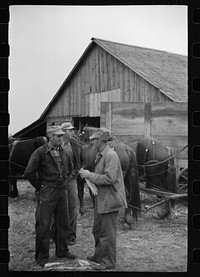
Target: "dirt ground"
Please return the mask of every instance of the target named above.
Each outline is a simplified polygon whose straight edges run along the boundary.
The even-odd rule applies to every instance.
[[[118,214],[117,243],[117,264],[115,269],[110,271],[156,272],[187,272],[187,228],[188,214],[186,202],[177,202],[170,217],[162,220],[157,218],[157,212],[158,208],[151,209],[146,214],[143,210],[137,222],[132,221],[132,231],[123,221],[123,210]],[[10,218],[9,241],[10,260],[9,267],[9,271],[91,271],[90,263],[87,264],[87,256],[93,254],[94,250],[94,242],[92,234],[93,214],[92,203],[87,190],[84,199],[86,211],[83,216],[78,215],[77,234],[77,244],[73,246],[69,246],[71,252],[77,255],[77,259],[72,261],[65,259],[56,259],[55,254],[55,248],[54,244],[50,244],[50,256],[49,263],[59,262],[59,264],[49,267],[40,268],[36,263],[34,259],[35,240],[34,227],[34,219],[36,204],[34,201],[34,190],[31,186],[28,181],[18,181],[19,195],[18,199],[9,199],[9,214]],[[151,205],[158,201],[150,196],[141,194],[142,209],[147,205]]]

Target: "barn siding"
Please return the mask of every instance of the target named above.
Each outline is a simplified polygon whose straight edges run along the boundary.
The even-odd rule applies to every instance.
[[[107,92],[113,93],[110,101],[119,101],[119,96],[118,92],[115,99],[113,92],[115,90],[120,90],[120,101],[124,102],[128,102],[132,101],[137,102],[158,101],[170,101],[167,97],[160,92],[158,88],[155,87],[141,77],[139,75],[123,64],[114,57],[98,46],[94,46],[84,61],[79,65],[68,83],[63,90],[63,92],[54,105],[49,110],[46,117],[66,116],[70,117],[77,116],[90,116],[99,115],[101,98],[94,95],[90,97],[89,95],[92,94]],[[95,105],[96,113],[91,107],[91,99],[95,99]]]
[[[146,136],[152,136],[158,139],[165,145],[171,147],[174,154],[188,144],[188,126],[187,107],[187,103],[170,102],[164,103],[140,103],[142,102],[134,103],[113,103],[105,102],[101,104],[101,126],[109,129],[111,133],[119,139],[127,142],[128,145],[132,146],[136,140]],[[177,172],[188,164],[188,147],[184,150],[177,154],[175,162],[176,162]]]

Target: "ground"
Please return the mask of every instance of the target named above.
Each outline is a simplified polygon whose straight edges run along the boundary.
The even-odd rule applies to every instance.
[[[158,208],[151,209],[147,212],[143,211],[145,206],[154,204],[156,200],[151,196],[141,194],[142,212],[137,222],[132,221],[132,230],[124,223],[123,218],[124,210],[119,212],[117,226],[117,263],[115,271],[152,272],[187,272],[187,205],[185,202],[177,202],[172,211],[171,216],[166,219],[158,219],[157,214]],[[94,251],[94,242],[92,234],[93,215],[92,203],[86,188],[84,200],[86,211],[83,216],[78,215],[77,234],[77,244],[73,246],[69,246],[72,253],[77,255],[77,259],[72,261],[65,259],[56,259],[54,243],[50,245],[50,258],[49,262],[61,262],[55,266],[41,268],[36,263],[34,259],[35,236],[34,229],[34,220],[36,204],[34,200],[34,190],[31,186],[28,181],[18,181],[19,195],[18,199],[9,199],[9,214],[10,218],[9,241],[10,258],[9,269],[11,271],[75,271],[79,270],[84,271],[91,270],[89,266],[84,265],[87,261],[87,255],[92,255]]]

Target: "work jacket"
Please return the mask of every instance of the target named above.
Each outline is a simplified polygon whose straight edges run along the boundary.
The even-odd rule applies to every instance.
[[[89,174],[89,180],[96,185],[98,189],[98,193],[96,199],[96,207],[99,214],[107,213],[117,211],[121,208],[127,208],[123,175],[121,167],[120,161],[116,152],[107,145],[100,154],[101,155],[100,159],[95,168],[95,171]]]
[[[79,171],[82,166],[83,162],[83,151],[82,147],[79,143],[79,142],[74,139],[70,139],[71,148],[72,154],[71,160],[72,166],[72,174],[70,175],[70,179],[72,179],[76,177]],[[63,142],[63,147],[67,152],[67,149],[68,147],[66,142]]]
[[[61,170],[51,154],[50,149],[48,143],[47,143],[36,150],[35,150],[31,156],[27,166],[25,170],[24,174],[31,184],[39,193],[39,200],[46,201],[54,199],[56,200],[58,193],[59,189],[65,189],[64,186],[65,181],[67,180],[72,171],[71,163],[66,153],[61,146],[59,151],[61,159],[62,166]]]

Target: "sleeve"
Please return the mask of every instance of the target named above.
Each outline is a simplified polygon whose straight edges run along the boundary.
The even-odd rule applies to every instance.
[[[40,185],[41,187],[40,180],[38,175],[39,161],[40,163],[39,155],[34,151],[30,158],[27,166],[24,173],[25,176],[31,184],[36,190],[40,190]]]
[[[70,157],[68,155],[68,164],[69,174],[70,176],[73,172],[73,163]]]
[[[72,145],[74,149],[73,150],[75,157],[76,161],[75,166],[76,171],[80,171],[78,170],[82,167],[83,161],[83,148],[76,140]]]
[[[81,146],[80,160],[81,163],[80,167],[82,167],[84,162],[84,156],[83,147]]]
[[[106,156],[105,159],[105,165],[104,172],[101,174],[99,174],[91,172],[89,175],[89,180],[93,183],[97,185],[112,185],[116,182],[118,174],[118,156],[114,154]]]

